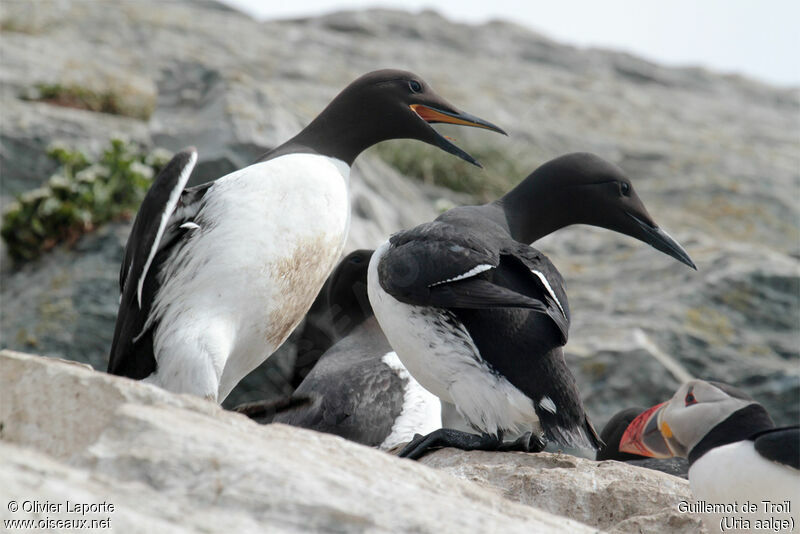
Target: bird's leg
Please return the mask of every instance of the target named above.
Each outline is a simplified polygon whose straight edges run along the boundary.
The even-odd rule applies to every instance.
[[[417,434],[411,442],[400,452],[398,456],[415,460],[420,458],[432,449],[444,447],[452,447],[464,450],[477,450],[492,451],[497,450],[502,444],[501,438],[485,433],[478,435],[452,429],[443,428],[432,432],[425,436]]]
[[[496,450],[505,452],[516,451],[534,453],[542,452],[546,445],[546,440],[543,436],[537,435],[531,432],[527,432],[512,442],[503,442]]]

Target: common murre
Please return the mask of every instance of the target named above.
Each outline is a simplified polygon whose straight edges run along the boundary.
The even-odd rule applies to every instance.
[[[504,432],[540,423],[546,438],[567,446],[598,448],[601,443],[585,412],[573,377],[565,363],[561,347],[566,343],[570,317],[563,280],[549,259],[527,244],[567,225],[582,223],[607,228],[636,238],[694,268],[694,264],[680,245],[656,225],[621,169],[589,153],[574,153],[546,162],[501,199],[484,205],[457,207],[418,227],[395,234],[375,251],[370,264],[368,279],[369,295],[375,314],[396,353],[414,377],[441,400],[452,403],[480,435],[442,429],[414,440],[400,455],[416,459],[431,447],[442,446],[492,450],[509,447],[501,441]],[[532,434],[515,442],[521,450],[541,450],[543,444]]]
[[[220,403],[240,380],[276,350],[299,323],[342,252],[350,220],[348,185],[350,167],[361,151],[382,140],[408,138],[427,142],[477,165],[473,158],[435,131],[429,123],[442,122],[479,127],[503,133],[498,127],[454,108],[413,73],[397,70],[380,70],[363,75],[348,86],[302,131],[249,166],[204,185],[184,189],[198,155],[192,148],[176,155],[155,180],[140,209],[130,233],[120,273],[121,298],[108,367],[110,373],[148,381],[177,393],[191,393]]]

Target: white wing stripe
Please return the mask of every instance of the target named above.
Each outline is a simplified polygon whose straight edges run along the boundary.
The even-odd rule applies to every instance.
[[[139,307],[141,308],[143,285],[146,275],[158,249],[159,244],[167,225],[167,223],[178,202],[181,193],[182,193],[197,160],[197,151],[192,151],[189,161],[183,169],[175,186],[169,196],[168,201],[162,214],[160,223],[157,234],[138,282],[137,287],[137,299]]]
[[[467,272],[452,278],[431,284],[427,287],[433,287],[439,285],[456,281],[468,278],[476,275],[491,269],[495,266],[488,264],[482,264],[475,267]]]
[[[544,274],[540,272],[533,269],[530,269],[532,273],[536,275],[540,280],[543,284],[550,295],[555,301],[559,308],[563,316],[566,318],[566,314],[561,304],[549,283]]]

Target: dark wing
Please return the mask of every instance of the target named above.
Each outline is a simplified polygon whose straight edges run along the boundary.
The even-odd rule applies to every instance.
[[[754,444],[756,451],[763,457],[771,461],[779,463],[796,469],[800,469],[800,426],[795,425],[787,427],[775,428],[760,433],[755,437]]]
[[[498,248],[488,247],[478,240],[448,224],[434,221],[394,235],[390,239],[391,246],[382,257],[378,267],[381,286],[390,294],[399,300],[410,304],[428,305],[432,287],[440,288],[444,284],[465,279],[497,266],[499,259]]]
[[[392,350],[381,333],[377,344],[363,338],[360,328],[351,336],[334,345],[317,363],[293,395],[311,395],[315,400],[312,406],[278,414],[273,421],[341,436],[346,439],[370,446],[379,446],[390,433],[396,417],[401,413],[404,394],[404,381],[380,358]]]
[[[449,233],[425,228],[441,224],[436,222],[421,226],[392,238],[392,245],[383,256],[378,266],[379,281],[383,289],[399,301],[409,304],[454,309],[524,308],[549,316],[558,328],[565,344],[568,335],[569,314],[561,276],[549,260],[535,249],[508,239],[503,246],[485,245],[473,237],[465,236],[451,228]],[[417,237],[410,240],[409,235]]]
[[[166,230],[170,217],[175,210],[197,160],[197,151],[191,147],[176,154],[154,180],[140,207],[131,230],[120,271],[120,292],[124,294],[126,285],[130,283],[136,284],[138,306],[141,306],[141,296],[145,278],[159,248],[159,244]]]
[[[531,399],[547,438],[567,446],[598,448],[602,442],[585,413],[575,379],[566,365],[561,348],[567,341],[570,316],[563,280],[555,267],[543,254],[527,245],[487,232],[487,239],[480,241],[474,235],[466,236],[452,226],[439,230],[435,222],[394,237],[378,266],[379,281],[383,289],[398,300],[409,304],[444,308],[466,327],[483,361]]]
[[[176,154],[157,176],[140,206],[129,236],[120,272],[120,284],[121,298],[107,372],[139,379],[146,377],[155,370],[155,362],[152,352],[151,332],[142,332],[157,288],[153,267],[164,257],[164,251],[175,242],[177,237],[186,231],[183,219],[174,216],[182,201],[182,193],[197,160],[197,151],[193,148],[189,148]]]

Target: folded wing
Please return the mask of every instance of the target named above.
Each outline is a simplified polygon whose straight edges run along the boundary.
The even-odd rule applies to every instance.
[[[174,215],[181,202],[182,194],[197,160],[197,151],[193,148],[189,148],[176,154],[154,180],[139,209],[128,239],[120,272],[120,285],[121,297],[109,362],[108,372],[139,379],[144,378],[155,370],[151,336],[143,331],[157,286],[153,268],[158,254],[174,242],[177,234],[192,230],[185,224],[192,224]]]

